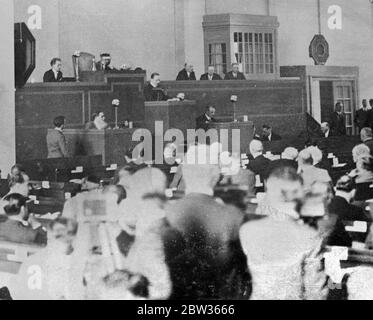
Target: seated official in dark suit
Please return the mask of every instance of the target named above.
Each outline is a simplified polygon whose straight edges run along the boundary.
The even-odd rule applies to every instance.
[[[321,137],[326,138],[333,136],[334,136],[333,132],[331,131],[330,126],[328,122],[323,122],[321,125],[320,130],[321,128]]]
[[[59,82],[63,81],[63,75],[61,71],[62,65],[61,59],[59,58],[53,58],[50,63],[51,67],[51,69],[44,73],[43,81],[44,83],[51,82]]]
[[[114,68],[110,65],[111,61],[111,55],[108,53],[102,53],[100,56],[100,62],[99,60],[96,64],[96,69],[97,71],[101,71],[114,70]]]
[[[209,124],[216,121],[214,118],[216,111],[215,107],[210,105],[206,107],[206,112],[202,115],[196,119],[196,127],[197,131],[199,129],[208,130],[209,128]]]
[[[222,80],[219,74],[215,73],[215,67],[211,65],[207,67],[209,68],[208,69],[206,74],[201,75],[200,80],[205,81]]]
[[[345,246],[350,247],[352,244],[352,239],[346,231],[345,228],[346,223],[356,221],[370,221],[369,217],[364,212],[362,208],[352,205],[351,202],[354,198],[356,190],[353,179],[347,176],[343,176],[338,181],[336,185],[336,194],[329,206],[329,212],[335,223],[328,237],[327,245],[334,246]],[[361,239],[361,243],[365,241],[365,239]],[[365,234],[361,235],[365,238]]]
[[[86,130],[90,130],[94,129],[99,130],[104,130],[108,128],[109,126],[107,122],[105,120],[105,116],[104,112],[98,112],[100,113],[96,113],[92,114],[92,121],[86,123],[85,128]]]
[[[277,134],[272,131],[272,127],[268,125],[263,125],[262,130],[263,130],[262,141],[278,141],[282,139],[280,135]]]
[[[32,225],[28,222],[29,218],[26,201],[29,199],[19,194],[10,194],[4,199],[8,202],[4,208],[5,215],[0,215],[0,240],[25,244],[33,244],[44,245],[47,241],[46,231],[39,225]]]
[[[342,103],[338,102],[335,107],[335,112],[333,112],[330,118],[330,127],[332,132],[337,136],[341,136],[346,135],[346,118],[343,111],[343,107]]]
[[[247,165],[247,169],[248,169],[255,173],[255,174],[260,176],[262,182],[266,180],[268,176],[268,172],[270,165],[271,161],[263,156],[264,147],[262,142],[256,139],[252,140],[249,146],[251,157],[249,157],[249,164]]]
[[[47,142],[48,154],[48,158],[65,158],[68,156],[67,151],[67,147],[65,137],[63,133],[63,131],[65,124],[65,119],[63,116],[59,116],[54,119],[54,123],[55,129],[51,131],[49,131],[46,138]]]
[[[151,76],[150,82],[144,87],[144,93],[145,101],[166,101],[170,99],[165,90],[165,89],[161,88],[160,85],[160,74],[158,73],[153,73]]]
[[[190,63],[185,63],[185,67],[179,72],[177,77],[176,80],[178,81],[195,80],[196,80],[196,78],[195,74],[193,70],[193,65],[189,64]]]
[[[224,80],[247,80],[242,72],[239,72],[239,64],[235,63],[233,63],[232,66],[232,71],[226,73]]]

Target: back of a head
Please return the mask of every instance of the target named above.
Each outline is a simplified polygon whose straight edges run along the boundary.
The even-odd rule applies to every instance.
[[[262,153],[264,149],[263,144],[261,141],[255,139],[251,141],[249,147],[250,152],[253,156],[253,154]]]
[[[147,194],[164,194],[165,192],[167,180],[165,174],[160,170],[156,168],[144,168],[134,173],[130,181],[130,185],[129,189],[131,190],[131,194],[135,194],[141,197]]]
[[[362,129],[360,133],[361,141],[363,141],[364,142],[373,138],[372,129],[367,127],[366,127]]]
[[[185,181],[186,187],[189,191],[198,190],[202,188],[213,188],[217,183],[219,178],[220,172],[218,164],[218,155],[220,150],[220,146],[221,145],[217,144],[213,146],[201,145],[191,146],[188,151],[186,155],[184,163],[182,168],[184,181]]]
[[[56,128],[60,128],[61,126],[65,124],[65,117],[63,116],[58,116],[54,119],[53,123]]]
[[[352,153],[354,162],[357,162],[360,157],[363,156],[369,156],[370,154],[370,150],[368,146],[364,144],[359,144],[352,149]]]
[[[305,149],[301,151],[298,156],[298,163],[301,165],[313,165],[314,160],[313,159],[311,152],[307,149]]]
[[[303,188],[302,190],[303,181],[301,177],[294,168],[290,167],[283,166],[276,169],[272,171],[267,181],[267,194],[269,198],[274,197],[273,201],[274,200],[279,200],[285,202],[290,202],[298,200],[303,194]]]
[[[322,152],[318,147],[312,146],[307,149],[310,153],[312,157],[313,161],[313,165],[315,165],[322,161],[323,156]]]
[[[373,157],[369,155],[362,155],[358,157],[357,163],[357,167],[358,167],[364,170],[371,172],[373,172]]]
[[[297,159],[298,155],[298,151],[297,149],[292,147],[289,147],[285,149],[282,154],[282,158],[286,159],[295,160]]]

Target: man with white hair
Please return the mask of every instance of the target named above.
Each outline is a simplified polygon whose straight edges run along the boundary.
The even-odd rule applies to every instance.
[[[179,72],[177,77],[176,79],[177,81],[181,81],[196,80],[196,77],[193,69],[193,65],[189,63],[185,63],[184,68]]]
[[[298,156],[298,150],[292,147],[289,147],[285,149],[281,155],[281,159],[275,160],[270,163],[269,174],[275,170],[276,169],[282,167],[288,167],[293,168],[296,170],[298,169],[298,165],[296,160]]]
[[[249,146],[251,157],[248,164],[247,169],[251,170],[253,172],[257,175],[259,175],[262,181],[262,182],[267,179],[268,173],[268,169],[271,162],[271,161],[263,156],[264,147],[262,142],[258,140],[254,139],[255,140],[252,140]]]
[[[321,129],[322,135],[324,138],[328,138],[328,137],[332,136],[330,129],[330,126],[328,122],[323,122],[321,125]]]
[[[314,160],[311,153],[308,149],[300,151],[298,158],[298,171],[302,177],[304,182],[304,188],[306,191],[310,190],[313,184],[317,182],[320,183],[330,184],[332,180],[331,179],[327,170],[322,169],[314,167]]]
[[[361,140],[365,145],[369,147],[371,155],[373,155],[373,136],[372,129],[367,127],[366,127],[361,130],[360,135]]]

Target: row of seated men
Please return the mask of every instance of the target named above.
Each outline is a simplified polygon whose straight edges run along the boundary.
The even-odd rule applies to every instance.
[[[62,70],[62,60],[56,57],[52,59],[50,63],[51,69],[45,72],[43,79],[43,82],[60,82],[64,81]],[[97,71],[112,71],[117,69],[111,65],[111,55],[108,53],[101,53],[100,56],[100,60],[96,62],[93,69]],[[189,63],[185,63],[184,67],[178,74],[176,80],[196,80],[196,78],[193,65]],[[244,80],[246,79],[243,73],[239,71],[239,63],[232,63],[232,71],[226,73],[224,80]],[[215,67],[211,65],[207,67],[207,72],[201,75],[200,80],[213,81],[218,80],[222,80],[219,74],[215,73]],[[123,66],[120,69],[122,70],[126,68]]]
[[[373,182],[373,159],[369,147],[365,144],[357,145],[352,152],[356,167],[346,175],[339,178],[335,186],[331,183],[330,171],[321,168],[322,152],[317,146],[309,146],[300,152],[290,146],[284,151],[282,159],[272,161],[265,157],[262,142],[255,139],[251,142],[248,163],[242,163],[240,157],[222,150],[219,144],[190,146],[174,178],[175,189],[184,190],[184,197],[168,201],[165,195],[167,186],[166,177],[159,169],[144,167],[137,159],[118,170],[116,184],[103,189],[94,181],[85,181],[86,191],[66,201],[62,214],[49,227],[46,247],[24,261],[18,274],[8,288],[12,298],[93,299],[324,299],[330,298],[373,299],[372,267],[360,266],[346,270],[343,277],[336,276],[325,261],[329,256],[330,245],[372,249],[372,233],[369,228],[372,218],[364,200],[370,200],[361,196],[362,203],[354,202],[361,185],[370,186]],[[221,179],[236,180],[249,189],[256,176],[260,176],[265,185],[265,194],[259,194],[255,211],[246,211],[238,206],[225,203],[215,195],[214,189]],[[28,197],[27,174],[16,169],[12,176],[21,176],[3,200],[5,205],[3,222],[11,220],[28,228],[33,228],[24,214],[25,202],[22,197]],[[39,290],[28,290],[29,267],[36,265],[41,268],[45,285]],[[364,233],[354,230],[354,224],[358,221],[366,224]],[[93,225],[100,225],[95,238],[91,233]],[[335,290],[337,284],[343,283],[342,290]],[[109,240],[102,234],[110,234]]]

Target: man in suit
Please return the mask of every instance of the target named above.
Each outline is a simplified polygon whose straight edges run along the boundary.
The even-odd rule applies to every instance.
[[[267,179],[268,175],[268,171],[271,161],[268,159],[264,157],[263,153],[264,149],[263,144],[261,141],[255,139],[253,140],[252,140],[249,146],[250,154],[251,155],[247,169],[248,169],[255,173],[255,174],[260,176],[262,182],[263,182]]]
[[[288,167],[292,168],[296,170],[298,169],[298,164],[296,160],[298,156],[298,150],[292,147],[287,147],[283,152],[281,155],[281,159],[271,161],[268,171],[269,175],[270,174],[275,170],[281,167]]]
[[[363,143],[367,146],[368,146],[370,150],[370,153],[373,157],[373,136],[372,129],[370,128],[363,128],[360,133],[360,138]]]
[[[150,82],[144,87],[144,93],[145,101],[166,101],[170,99],[165,90],[160,85],[160,74],[158,73],[153,73],[151,76]]]
[[[207,67],[209,68],[208,69],[206,74],[201,75],[200,80],[203,81],[209,81],[218,80],[222,80],[220,76],[216,73],[215,72],[215,67],[211,65]]]
[[[196,80],[196,78],[195,74],[193,70],[193,65],[188,63],[185,63],[184,69],[183,69],[179,72],[177,77],[176,80],[179,81]]]
[[[28,221],[29,219],[26,201],[29,199],[22,195],[14,193],[9,195],[5,199],[7,203],[4,208],[5,215],[0,215],[0,239],[11,242],[27,244],[32,244],[45,245],[47,241],[46,232],[40,225],[36,225],[32,226]]]
[[[50,63],[51,67],[51,69],[44,73],[43,81],[44,83],[49,82],[59,82],[63,81],[63,75],[61,71],[62,65],[62,63],[60,58],[53,58]]]
[[[262,141],[278,141],[282,139],[280,135],[277,134],[272,131],[272,127],[268,125],[263,125],[262,130],[263,128],[263,132]]]
[[[346,119],[343,110],[343,104],[340,102],[338,102],[335,107],[335,112],[333,112],[330,118],[330,128],[333,133],[337,136],[342,136],[346,135]]]
[[[228,72],[225,76],[224,80],[246,80],[246,79],[243,73],[239,72],[239,64],[237,63],[233,63],[232,66],[232,71]]]
[[[186,158],[191,160],[183,164],[183,173],[186,189],[184,198],[166,207],[166,217],[170,227],[174,230],[173,237],[166,237],[165,248],[166,262],[169,268],[173,291],[170,299],[248,299],[251,291],[250,276],[246,263],[246,259],[241,247],[238,236],[239,229],[244,220],[241,212],[233,206],[222,204],[216,201],[213,189],[219,180],[220,174],[219,166],[210,162],[206,163],[199,158],[200,153],[206,154],[206,159],[211,159],[211,150],[207,145],[192,146],[188,151]],[[201,162],[193,160],[195,154]]]
[[[54,123],[55,129],[48,132],[46,139],[47,141],[48,154],[48,158],[66,158],[68,155],[67,151],[67,147],[65,137],[63,133],[63,131],[65,124],[65,119],[63,116],[59,116],[54,119]]]
[[[354,121],[360,132],[363,128],[368,127],[372,127],[373,123],[373,113],[372,106],[368,106],[367,104],[367,100],[363,98],[362,103],[362,107],[358,110],[356,112]]]
[[[334,198],[329,205],[329,211],[335,223],[327,239],[327,245],[334,246],[345,246],[350,247],[353,240],[345,230],[345,225],[347,222],[360,221],[369,221],[370,219],[365,213],[362,208],[352,205],[351,202],[354,198],[356,190],[352,178],[343,175],[338,181],[336,185],[336,193]],[[362,243],[365,239],[361,239]]]
[[[108,53],[102,53],[100,56],[100,62],[99,60],[96,64],[96,69],[97,71],[101,71],[114,70],[114,68],[110,65],[111,61],[111,55]]]
[[[320,130],[321,128],[321,137],[326,138],[333,136],[333,134],[330,129],[330,126],[328,122],[323,122],[321,125]]]
[[[205,130],[205,131],[209,129],[209,124],[217,121],[214,118],[216,111],[215,107],[211,105],[210,105],[206,107],[206,112],[202,115],[196,119],[196,130],[201,129]]]

